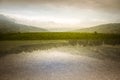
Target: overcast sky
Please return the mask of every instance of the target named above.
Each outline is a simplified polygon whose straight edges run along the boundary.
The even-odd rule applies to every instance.
[[[80,28],[94,25],[107,23],[111,23],[120,22],[120,0],[0,0],[0,13],[4,14],[16,19],[16,21],[20,23],[32,25],[39,26],[45,28]]]

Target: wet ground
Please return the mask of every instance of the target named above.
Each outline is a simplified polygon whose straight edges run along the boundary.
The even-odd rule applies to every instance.
[[[73,49],[66,50],[61,47],[59,48],[54,48],[46,50],[37,50],[30,52],[22,52],[18,54],[11,54],[0,58],[0,80],[119,80],[120,78],[120,63],[119,61],[105,60],[83,55],[82,55],[83,52],[79,50],[80,51],[71,50]],[[77,52],[78,54],[76,54]],[[80,52],[81,54],[79,54]],[[86,53],[87,55],[87,52]]]

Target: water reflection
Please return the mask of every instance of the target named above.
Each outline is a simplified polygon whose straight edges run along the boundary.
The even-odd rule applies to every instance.
[[[63,48],[58,49],[56,48],[52,48],[54,49],[42,50],[44,51],[38,50],[37,50],[30,52],[23,52],[19,54],[12,54],[4,57],[0,59],[0,80],[116,80],[120,78],[120,73],[119,69],[120,65],[115,63],[109,62],[105,63],[104,61],[90,57],[79,55],[70,54],[75,52],[72,50],[70,50],[64,51]],[[79,53],[83,53],[81,52],[79,51]]]
[[[32,57],[30,58],[35,60],[36,59],[49,60],[56,60],[54,61],[59,60],[70,60],[74,58],[75,57],[71,54],[63,51],[55,50],[48,50],[44,51],[36,50],[38,51],[34,51],[30,53],[28,53],[30,55],[25,54],[27,53],[23,53],[25,55],[29,58]]]

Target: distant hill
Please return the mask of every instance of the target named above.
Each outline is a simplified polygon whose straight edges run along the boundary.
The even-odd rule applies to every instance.
[[[92,27],[88,28],[81,29],[77,30],[74,31],[76,32],[87,32],[91,33],[95,32],[100,33],[120,33],[120,23],[112,23],[108,24],[105,24]]]
[[[0,16],[0,32],[2,33],[15,32],[45,32],[48,30],[44,29],[31,26],[29,26],[21,24],[15,23],[15,20],[11,18],[1,15]]]

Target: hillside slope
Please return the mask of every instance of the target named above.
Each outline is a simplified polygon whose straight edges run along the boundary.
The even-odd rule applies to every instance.
[[[21,24],[15,23],[15,20],[2,15],[0,15],[0,31],[1,33],[14,32],[45,32],[48,30],[44,29],[31,26],[29,26]]]
[[[87,32],[91,33],[95,32],[102,33],[120,33],[120,23],[112,23],[108,24],[105,24],[92,27],[88,28],[81,29],[77,30],[74,31],[76,32]]]

